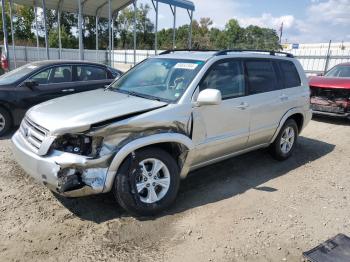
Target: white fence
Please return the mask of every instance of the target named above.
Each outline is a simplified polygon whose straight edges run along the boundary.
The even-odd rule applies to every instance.
[[[297,45],[297,49],[293,49],[293,45],[288,45],[284,46],[284,51],[292,53],[301,63],[305,71],[309,74],[315,74],[322,73],[327,70],[340,63],[350,62],[350,43],[348,42],[346,43],[332,43],[329,49],[329,43],[309,44],[303,44]]]
[[[330,49],[328,49],[329,45],[328,43],[322,43],[318,44],[302,44],[298,45],[298,49],[293,49],[291,45],[284,45],[284,51],[292,53],[301,63],[305,71],[309,74],[314,74],[321,73],[337,64],[344,62],[350,62],[350,43],[333,43]],[[46,49],[33,47],[17,46],[16,49],[16,63],[17,67],[30,62],[42,60],[46,60]],[[123,64],[132,65],[134,62],[134,50],[115,50],[112,54],[111,64],[114,66],[117,64]],[[107,50],[84,50],[84,59],[88,61],[96,62],[105,64],[109,64]],[[72,60],[79,60],[79,51],[76,49],[62,49],[62,54],[61,59]],[[155,56],[155,51],[151,50],[136,50],[136,61],[139,62],[151,56]],[[59,48],[49,48],[50,59],[59,59]],[[9,46],[10,69],[14,69],[14,58],[12,50],[12,46]]]
[[[21,46],[16,46],[15,50],[16,66],[18,67],[31,62],[43,60],[47,60],[46,53],[46,49],[42,48]],[[60,59],[59,48],[50,48],[49,51],[50,59],[53,60],[61,59],[68,60],[79,60],[79,51],[76,49],[62,49],[62,54]],[[108,57],[108,50],[84,50],[84,60],[105,64],[109,64]],[[134,63],[134,50],[115,50],[112,53],[112,64],[122,63],[125,64],[130,64],[130,65]],[[155,56],[155,51],[151,50],[136,50],[136,61],[139,62],[151,56]],[[9,46],[9,56],[10,68],[11,70],[15,68],[14,56],[12,46]]]

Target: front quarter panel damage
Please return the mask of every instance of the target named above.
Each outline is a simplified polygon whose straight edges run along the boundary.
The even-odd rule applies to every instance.
[[[81,156],[76,156],[73,162],[71,158],[65,160],[61,158],[59,165],[61,169],[58,174],[59,186],[60,193],[71,196],[78,196],[96,193],[107,192],[111,190],[115,175],[120,165],[127,155],[144,146],[162,143],[175,143],[179,145],[179,149],[178,162],[180,167],[185,167],[186,159],[189,150],[193,147],[191,138],[192,130],[192,123],[191,106],[177,105],[171,105],[148,112],[144,112],[137,115],[114,122],[100,125],[96,123],[85,135],[93,137],[103,137],[103,144],[98,156],[94,158],[89,158]]]

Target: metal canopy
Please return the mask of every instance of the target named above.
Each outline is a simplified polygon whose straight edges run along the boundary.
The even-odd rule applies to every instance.
[[[106,0],[80,0],[83,7],[82,13],[83,15],[96,16],[96,11],[99,17],[108,18],[109,14],[108,1]],[[77,0],[46,0],[46,8],[56,10],[61,3],[61,10],[64,12],[70,12],[75,13],[79,8]],[[195,9],[193,2],[186,0],[156,0],[156,1],[178,7],[194,11]],[[111,9],[113,13],[124,8],[134,2],[133,0],[111,0]],[[29,6],[33,7],[33,1],[23,0],[13,0],[13,4],[14,3],[21,5]]]
[[[96,16],[96,11],[99,17],[108,18],[109,14],[108,1],[106,0],[81,0],[82,8],[82,15]],[[46,0],[46,9],[52,9],[57,10],[59,3],[61,3],[61,8],[62,12],[69,12],[76,13],[79,8],[78,2],[75,0]],[[120,10],[133,3],[133,0],[111,0],[111,8],[112,12]],[[33,1],[25,0],[13,0],[13,2],[17,4],[22,5],[33,7]]]
[[[158,0],[156,1],[160,2],[174,6],[186,9],[193,11],[195,11],[195,6],[193,2],[186,0]]]
[[[83,26],[83,15],[96,16],[95,25],[98,29],[99,17],[108,18],[108,37],[109,63],[113,62],[112,53],[114,50],[114,21],[119,11],[132,4],[134,13],[133,22],[134,65],[136,63],[137,32],[136,34],[137,0],[40,0],[8,0],[10,3],[10,17],[14,58],[15,60],[15,43],[13,27],[12,4],[14,3],[35,8],[35,18],[37,46],[39,51],[39,41],[37,11],[40,2],[44,11],[43,14],[47,59],[50,59],[49,52],[48,33],[46,11],[48,9],[56,10],[57,14],[57,18],[59,39],[59,57],[61,60],[62,52],[60,16],[61,12],[69,12],[78,14],[78,25],[79,55],[80,59],[84,60]],[[157,55],[158,43],[158,36],[157,38],[158,28],[159,2],[170,6],[173,16],[173,48],[176,49],[176,8],[182,8],[187,10],[190,19],[189,40],[189,49],[191,49],[192,39],[192,29],[193,13],[195,9],[193,2],[186,0],[151,0],[156,12],[155,39],[155,50]],[[8,36],[6,28],[5,9],[2,8],[5,54],[8,59]],[[99,44],[98,30],[96,30],[96,57],[98,56]],[[5,0],[1,0],[2,7],[5,6]]]

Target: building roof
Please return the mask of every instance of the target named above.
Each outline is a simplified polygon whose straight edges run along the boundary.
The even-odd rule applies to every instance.
[[[82,11],[84,15],[96,16],[96,12],[101,17],[108,18],[109,14],[108,9],[108,0],[81,0],[82,6],[83,6]],[[60,2],[61,2],[62,10],[64,12],[77,12],[78,8],[78,0],[46,0],[46,9],[57,9]],[[190,10],[194,10],[195,8],[193,2],[186,0],[155,0],[162,3],[169,4],[182,8]],[[111,0],[111,9],[112,13],[123,9],[127,6],[133,3],[133,0]],[[21,5],[33,7],[34,5],[34,1],[24,0],[13,0],[14,3]],[[42,7],[41,6],[42,1],[37,0],[38,6]]]

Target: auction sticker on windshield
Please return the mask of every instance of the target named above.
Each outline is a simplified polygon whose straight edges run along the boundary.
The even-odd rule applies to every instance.
[[[198,64],[192,63],[177,63],[175,66],[176,69],[182,69],[193,70],[197,68],[198,66]]]

